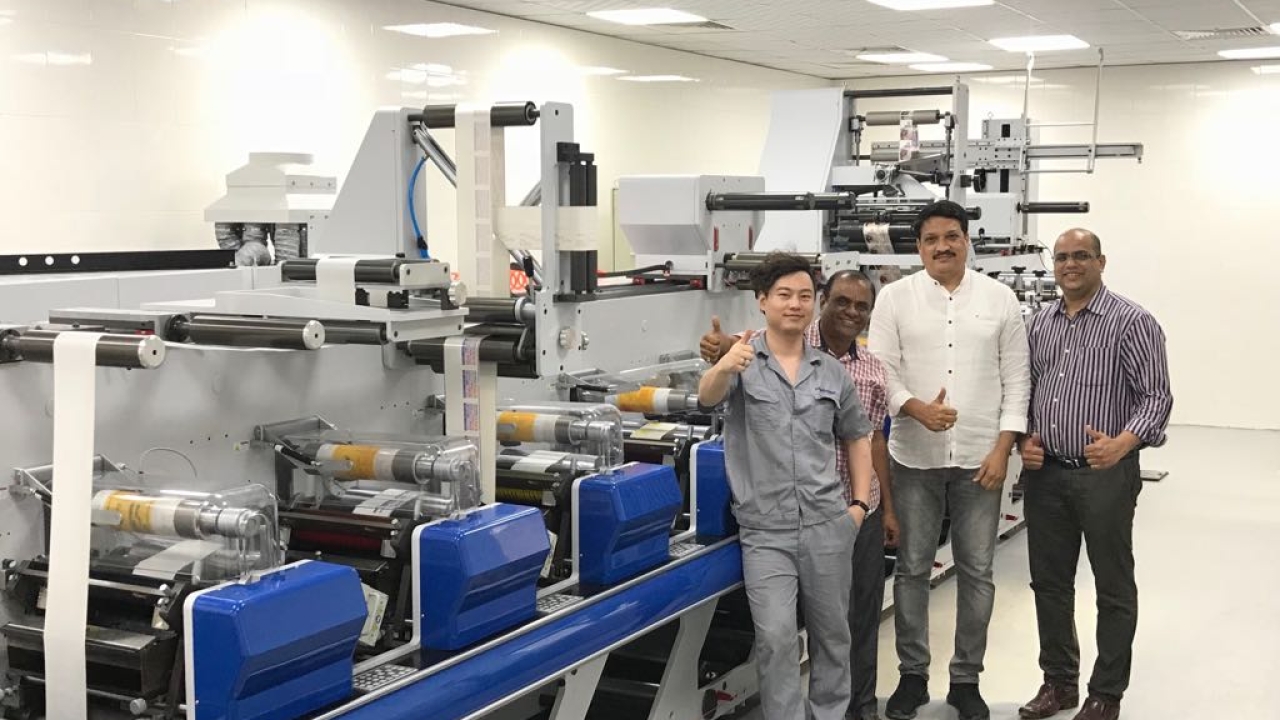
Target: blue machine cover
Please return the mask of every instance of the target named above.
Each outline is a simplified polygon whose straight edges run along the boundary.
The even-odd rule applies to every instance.
[[[531,618],[536,614],[537,583],[550,548],[549,540],[540,511],[536,508],[498,503],[475,510],[460,518],[420,527],[416,545],[420,584],[422,642],[425,647],[438,650],[456,650],[491,636]]]
[[[579,489],[579,575],[581,584],[598,587],[615,584],[661,564],[668,559],[670,530],[683,501],[674,469],[666,466],[635,463],[582,480]]]
[[[190,672],[194,674],[187,687],[195,689],[195,720],[292,720],[347,698],[352,692],[353,653],[367,613],[358,573],[352,568],[310,560],[276,570],[255,582],[222,586],[188,598],[187,613]]]

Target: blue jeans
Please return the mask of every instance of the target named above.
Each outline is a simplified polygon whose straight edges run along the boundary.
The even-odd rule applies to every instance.
[[[983,668],[989,624],[994,603],[993,561],[1003,487],[988,491],[973,481],[977,469],[945,468],[920,470],[892,462],[895,508],[901,525],[894,584],[896,639],[900,674],[928,677],[931,658],[929,648],[929,608],[930,578],[938,546],[944,512],[950,511],[950,542],[958,578],[958,605],[955,638],[955,653],[950,665],[951,684],[977,683]]]

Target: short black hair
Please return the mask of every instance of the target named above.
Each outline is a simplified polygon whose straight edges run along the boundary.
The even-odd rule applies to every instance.
[[[873,304],[876,297],[877,291],[875,284],[870,277],[860,270],[852,269],[845,269],[837,272],[828,277],[821,290],[823,296],[828,297],[835,283],[846,280],[849,280],[863,283],[870,290]]]
[[[957,220],[963,232],[967,235],[969,222],[968,214],[962,206],[952,201],[943,199],[934,202],[922,208],[913,224],[913,232],[917,239],[921,238],[922,228],[926,221],[932,218],[947,218]]]
[[[752,268],[750,275],[751,283],[757,297],[761,297],[768,294],[780,278],[799,272],[807,273],[817,290],[812,267],[808,260],[793,253],[775,251],[768,254],[760,264]]]

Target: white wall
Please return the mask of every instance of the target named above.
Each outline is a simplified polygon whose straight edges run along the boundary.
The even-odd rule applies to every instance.
[[[0,253],[213,247],[213,230],[202,221],[202,209],[223,193],[223,177],[256,150],[294,150],[315,153],[320,169],[342,179],[376,106],[515,99],[568,101],[576,106],[578,139],[598,156],[604,266],[610,263],[609,189],[619,173],[696,172],[752,173],[756,168],[767,122],[769,89],[823,85],[811,78],[415,0],[0,0]],[[535,131],[508,131],[510,195],[517,201],[536,180]],[[384,30],[384,25],[454,21],[498,30],[490,35],[429,40]],[[697,83],[643,84],[581,74],[578,66],[609,66],[642,75],[679,74],[700,79]],[[432,171],[428,184],[437,210],[428,226],[438,233],[452,233],[452,190]],[[389,73],[421,63],[448,65],[453,74],[428,79],[420,72],[389,78]],[[442,132],[443,144],[452,146],[451,132]]]
[[[1100,234],[1109,263],[1104,277],[1109,286],[1153,311],[1167,333],[1174,395],[1174,423],[1276,429],[1280,423],[1273,409],[1280,404],[1280,385],[1269,370],[1280,356],[1280,293],[1271,256],[1276,237],[1269,205],[1280,193],[1280,145],[1276,141],[1280,103],[1280,76],[1256,76],[1245,62],[1108,68],[1103,79],[1100,142],[1139,141],[1146,147],[1142,164],[1120,160],[1099,162],[1095,175],[1041,175],[1040,200],[1090,201],[1091,213],[1083,216],[1039,216],[1039,239],[1050,248],[1060,231],[1079,224]],[[1035,71],[1030,104],[1032,118],[1042,122],[1091,121],[1095,72],[1091,70]],[[982,117],[1021,115],[1022,83],[1008,75],[970,77],[972,134],[978,134]],[[1040,142],[1088,142],[1088,130],[1078,128],[1044,128]],[[947,84],[951,79],[933,77],[848,82],[857,87]]]

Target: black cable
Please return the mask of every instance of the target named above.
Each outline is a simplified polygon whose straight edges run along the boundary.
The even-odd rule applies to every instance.
[[[672,268],[672,263],[669,261],[665,263],[627,270],[608,272],[597,272],[597,277],[601,278],[624,277],[634,276],[652,272],[656,272],[661,271],[668,274]]]

